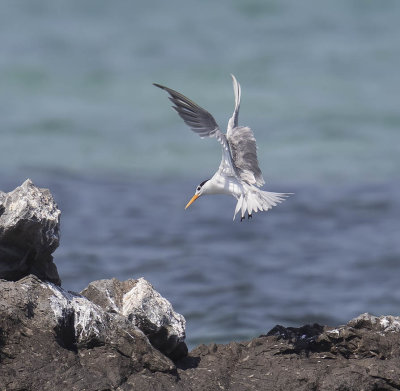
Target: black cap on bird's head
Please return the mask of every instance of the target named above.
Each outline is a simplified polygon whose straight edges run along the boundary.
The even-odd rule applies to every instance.
[[[195,194],[194,195],[188,203],[185,208],[186,209],[198,198],[202,195],[202,189],[204,185],[208,180],[204,180],[206,181],[201,182],[196,188]]]

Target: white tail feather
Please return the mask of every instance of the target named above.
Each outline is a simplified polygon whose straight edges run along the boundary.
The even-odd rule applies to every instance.
[[[267,211],[278,204],[285,200],[290,194],[288,193],[279,193],[263,191],[256,188],[249,190],[245,195],[241,195],[237,202],[233,219],[234,220],[237,213],[241,210],[241,218],[244,218],[246,211],[250,215],[258,211]]]
[[[240,196],[240,197],[237,202],[234,214],[233,220],[234,220],[236,215],[239,211],[243,202],[243,196]]]
[[[244,196],[241,205],[241,217],[243,218],[245,214],[247,206],[247,203],[246,196]]]

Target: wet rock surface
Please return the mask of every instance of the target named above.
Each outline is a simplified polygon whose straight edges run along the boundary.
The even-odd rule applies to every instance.
[[[16,281],[26,275],[33,274],[44,280],[60,285],[61,281],[51,255],[59,245],[59,228],[60,212],[49,190],[36,187],[29,179],[20,186],[8,193],[0,192],[0,278]]]

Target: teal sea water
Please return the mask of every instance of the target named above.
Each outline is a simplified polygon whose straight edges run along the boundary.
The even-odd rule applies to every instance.
[[[378,314],[397,314],[400,300],[397,278],[400,271],[400,113],[399,108],[400,70],[400,3],[396,1],[341,0],[322,3],[314,0],[190,2],[182,0],[137,2],[135,1],[4,1],[0,15],[0,189],[8,192],[29,176],[35,184],[51,189],[62,211],[62,242],[54,256],[65,288],[80,291],[93,279],[146,277],[186,318],[189,346],[202,342],[239,340],[262,334],[277,323],[296,325],[314,321],[337,324],[366,311]],[[233,94],[230,73],[234,73],[243,87],[240,123],[252,127],[258,142],[260,165],[270,191],[295,192],[294,196],[266,214],[256,214],[251,222],[232,222],[235,200],[220,196],[199,199],[188,211],[183,210],[196,185],[213,174],[220,161],[220,146],[213,140],[202,140],[192,133],[174,112],[165,94],[151,85],[154,81],[178,90],[211,112],[223,129],[233,110]]]

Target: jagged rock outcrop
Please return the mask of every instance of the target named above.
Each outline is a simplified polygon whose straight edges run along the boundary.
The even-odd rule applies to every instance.
[[[265,335],[246,342],[235,342],[225,345],[202,345],[191,351],[189,355],[174,362],[152,346],[145,334],[135,326],[129,318],[121,314],[116,299],[114,304],[107,300],[101,305],[93,303],[84,296],[65,291],[52,283],[41,281],[32,275],[15,282],[0,280],[0,384],[2,390],[88,390],[147,391],[160,390],[197,391],[210,390],[245,391],[249,390],[298,391],[314,390],[323,391],[351,391],[400,390],[400,317],[385,316],[377,318],[366,313],[352,320],[346,325],[334,328],[317,325],[289,328],[277,326]],[[117,283],[110,279],[107,283],[99,282],[100,287],[106,285],[120,287],[126,284],[126,291],[133,282]],[[104,310],[107,301],[111,307]]]
[[[46,285],[54,294],[50,298],[51,306],[57,313],[58,322],[57,331],[61,336],[70,336],[70,341],[64,346],[76,346],[103,343],[108,327],[112,327],[110,321],[114,322],[117,314],[137,328],[143,331],[153,346],[172,359],[176,360],[188,354],[185,342],[185,320],[183,316],[174,312],[170,303],[164,298],[144,279],[130,280],[123,282],[114,279],[92,282],[83,293],[86,297],[70,293],[51,284]],[[60,212],[49,190],[38,188],[29,179],[10,193],[0,192],[0,277],[6,280],[15,281],[31,274],[36,275],[41,281],[48,281],[60,286],[61,282],[51,254],[59,245]]]
[[[172,305],[155,290],[152,285],[143,278],[136,280],[131,279],[123,282],[121,282],[116,279],[95,281],[89,284],[87,288],[80,293],[86,297],[94,303],[100,306],[107,312],[120,314],[124,316],[133,324],[143,331],[153,345],[167,356],[175,360],[183,357],[187,355],[187,348],[184,341],[185,337],[185,321],[184,317],[173,310]]]
[[[59,230],[60,212],[49,190],[38,188],[28,179],[20,186],[8,193],[0,192],[0,278],[16,281],[26,275],[33,274],[44,280],[50,281],[58,285],[62,284],[51,255],[59,245]]]
[[[316,324],[296,328],[277,326],[266,334],[246,342],[233,342],[226,345],[201,345],[187,354],[185,342],[185,319],[173,311],[170,303],[158,294],[148,282],[142,279],[121,282],[115,279],[92,282],[80,295],[61,288],[57,271],[51,255],[59,243],[59,211],[49,191],[37,188],[29,180],[9,194],[0,192],[0,279],[0,325],[0,390],[15,391],[57,390],[174,391],[245,391],[249,390],[298,391],[389,391],[400,390],[400,317],[361,315],[342,326],[334,328]]]
[[[39,280],[36,276],[30,275],[16,282],[0,280],[0,390],[103,390],[116,389],[125,383],[129,377],[139,373],[150,377],[155,373],[171,373],[174,379],[176,371],[174,363],[151,345],[147,337],[124,316],[107,312],[84,297],[64,290],[54,284]]]

